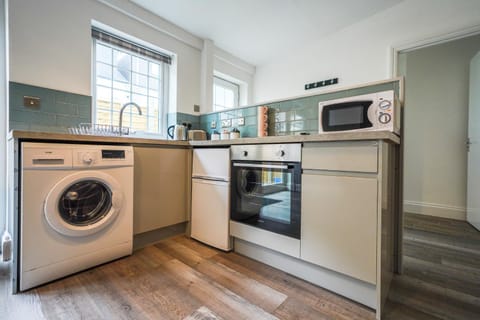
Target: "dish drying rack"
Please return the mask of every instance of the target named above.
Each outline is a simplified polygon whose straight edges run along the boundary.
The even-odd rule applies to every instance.
[[[84,123],[80,123],[80,124],[74,127],[69,127],[68,130],[69,134],[87,135],[112,136],[129,135],[129,133],[133,133],[129,127],[124,127],[120,128],[119,126],[99,124]]]

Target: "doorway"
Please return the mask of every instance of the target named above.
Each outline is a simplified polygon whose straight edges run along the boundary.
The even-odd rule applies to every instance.
[[[480,232],[467,223],[467,206],[468,157],[467,148],[470,90],[470,62],[480,50],[480,36],[479,34],[419,48],[410,49],[399,52],[397,63],[398,74],[405,77],[405,91],[403,133],[403,205],[404,217],[402,261],[402,275],[395,277],[390,298],[399,311],[421,314],[438,319],[471,319],[480,317]]]

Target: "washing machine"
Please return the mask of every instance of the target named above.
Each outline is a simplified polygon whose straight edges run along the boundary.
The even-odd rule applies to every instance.
[[[23,291],[106,262],[131,254],[133,245],[133,148],[128,146],[64,144],[24,142],[21,146],[21,162],[19,235],[18,290]]]

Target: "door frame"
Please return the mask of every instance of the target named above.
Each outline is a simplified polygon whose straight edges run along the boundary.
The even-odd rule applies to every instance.
[[[433,36],[428,38],[413,40],[410,42],[405,42],[392,45],[389,49],[388,69],[390,77],[400,77],[398,68],[399,58],[400,54],[460,39],[480,34],[480,25],[475,26],[454,31],[449,33]],[[395,231],[396,235],[396,243],[395,252],[396,250],[395,272],[403,274],[403,240],[404,218],[403,204],[404,170],[404,145],[402,142],[400,145],[398,160],[398,192],[397,219],[398,223]],[[405,106],[404,102],[405,92],[405,85],[399,97],[401,105],[401,137],[404,137],[404,114],[403,109]]]

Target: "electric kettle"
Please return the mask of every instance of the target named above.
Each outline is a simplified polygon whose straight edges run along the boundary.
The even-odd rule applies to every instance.
[[[186,126],[177,124],[178,125],[172,125],[168,127],[167,132],[168,135],[171,139],[176,140],[186,140],[187,138],[187,130]]]

